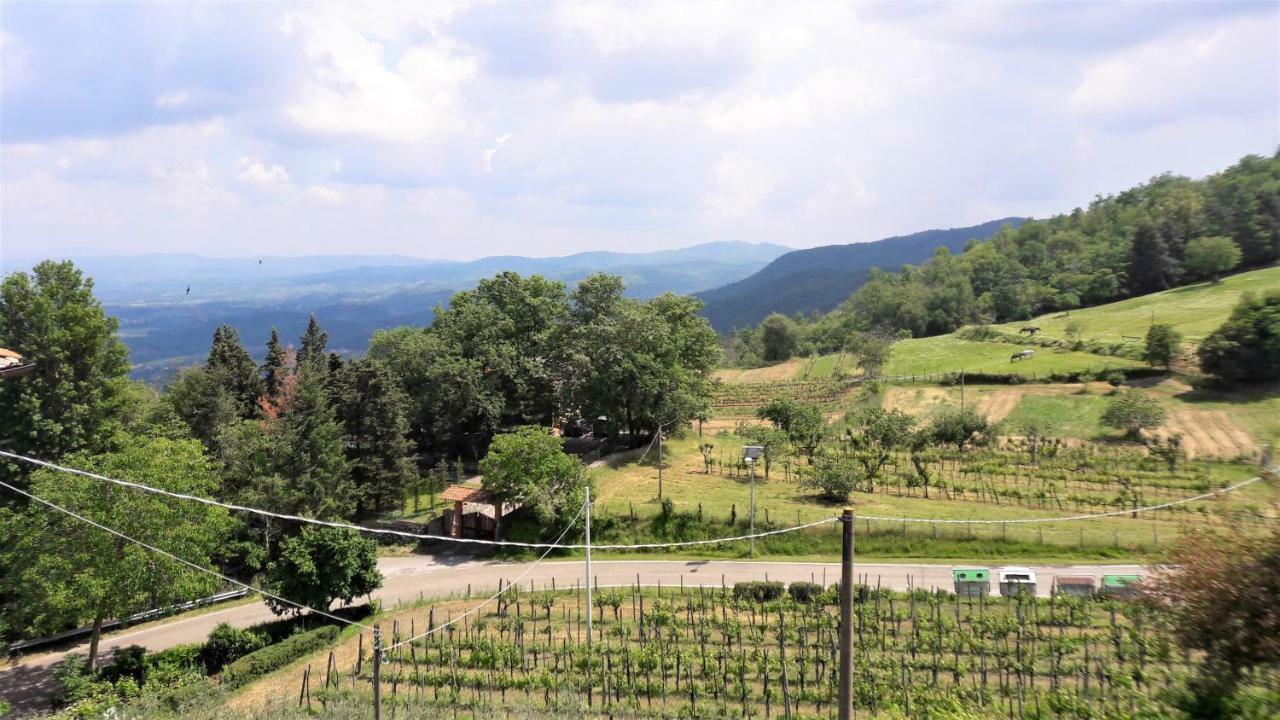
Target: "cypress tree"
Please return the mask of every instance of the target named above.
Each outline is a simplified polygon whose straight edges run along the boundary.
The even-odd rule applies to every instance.
[[[342,431],[326,395],[324,379],[319,373],[303,371],[299,376],[294,397],[283,418],[285,450],[281,461],[280,474],[287,479],[296,498],[296,509],[318,518],[350,518],[354,509],[349,469],[344,453]]]
[[[243,418],[249,418],[256,415],[258,407],[257,402],[262,393],[262,385],[257,366],[241,342],[235,327],[225,324],[218,327],[215,331],[207,362],[208,370],[226,390],[235,402],[238,414]]]
[[[337,415],[344,428],[346,456],[351,466],[352,479],[357,495],[357,512],[382,511],[394,506],[414,479],[413,447],[408,437],[409,426],[407,415],[408,398],[396,382],[387,366],[375,360],[364,358],[349,362],[334,374]]]
[[[321,329],[313,313],[309,318],[308,326],[300,339],[300,348],[297,355],[297,364],[299,368],[309,368],[313,366],[322,370],[326,368],[326,349],[328,334]]]
[[[265,361],[261,368],[263,378],[265,395],[274,399],[279,393],[287,371],[287,352],[281,345],[277,329],[273,327],[267,346],[267,352]]]

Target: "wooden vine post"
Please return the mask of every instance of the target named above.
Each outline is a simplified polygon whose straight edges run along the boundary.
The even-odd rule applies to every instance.
[[[840,593],[840,617],[839,634],[840,656],[839,695],[839,720],[852,720],[852,674],[853,668],[852,653],[853,597],[854,573],[854,532],[855,516],[853,507],[845,507],[841,518],[843,531],[842,550],[842,567]]]
[[[373,629],[373,681],[374,709],[374,720],[381,720],[381,689],[380,685],[381,677],[382,645],[381,633],[379,625],[375,625]]]

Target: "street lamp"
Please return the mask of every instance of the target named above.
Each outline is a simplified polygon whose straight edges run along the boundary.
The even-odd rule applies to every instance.
[[[755,543],[755,529],[754,525],[755,511],[754,487],[755,481],[755,462],[764,455],[764,446],[743,446],[743,459],[750,467],[750,494],[749,525],[750,529],[749,548],[750,555],[754,557]]]

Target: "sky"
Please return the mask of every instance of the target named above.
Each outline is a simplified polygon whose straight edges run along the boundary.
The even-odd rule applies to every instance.
[[[502,254],[559,255],[588,250],[647,251],[721,240],[771,242],[796,247],[865,241],[937,227],[957,227],[1011,215],[1045,217],[1168,171],[1197,177],[1223,169],[1247,153],[1272,154],[1280,143],[1280,3],[923,3],[866,4],[393,2],[389,3],[30,3],[0,2],[0,253],[33,257],[189,252],[207,255],[399,254],[455,260]]]

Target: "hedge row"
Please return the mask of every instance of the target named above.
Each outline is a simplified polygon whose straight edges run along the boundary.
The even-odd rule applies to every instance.
[[[326,626],[292,636],[276,644],[268,646],[244,656],[226,666],[220,676],[221,684],[228,687],[240,687],[295,660],[320,650],[332,643],[338,638],[339,630],[336,626]]]
[[[1012,373],[999,373],[965,372],[964,377],[965,382],[971,384],[1006,384],[1011,385],[1035,383],[1069,383],[1086,382],[1113,377],[1125,380],[1163,376],[1168,373],[1163,369],[1147,367],[1136,367],[1132,368],[1111,368],[1104,371],[1090,370],[1067,372],[1055,372],[1042,375],[1034,375],[1030,376]],[[960,373],[948,373],[938,380],[939,385],[958,385],[961,380]]]

